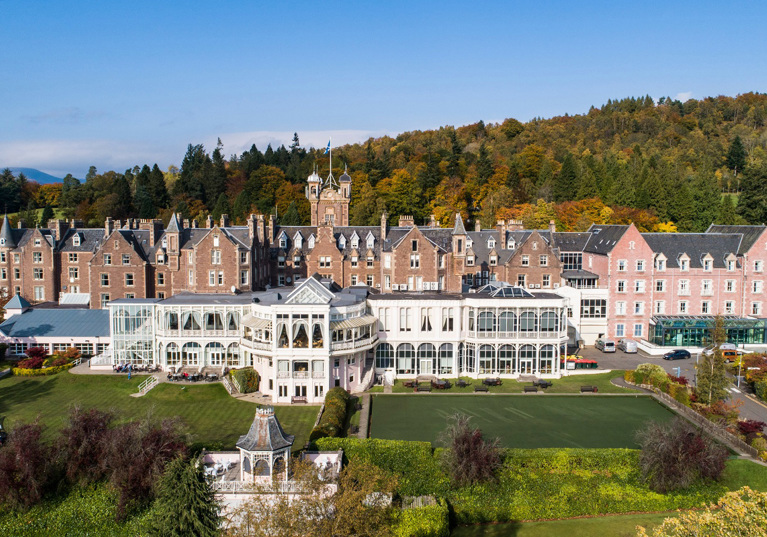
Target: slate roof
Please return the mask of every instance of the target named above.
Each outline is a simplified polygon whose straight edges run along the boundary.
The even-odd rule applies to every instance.
[[[3,219],[2,227],[0,230],[0,239],[4,239],[4,245],[7,247],[15,247],[16,243],[8,217],[5,215]]]
[[[272,407],[258,408],[254,419],[247,434],[240,437],[236,444],[237,447],[249,452],[260,451],[274,451],[292,446],[296,436],[286,434],[274,413]]]
[[[590,236],[584,248],[584,251],[605,255],[610,253],[620,239],[628,229],[629,225],[598,225],[592,224],[589,229]]]
[[[767,227],[763,225],[717,225],[711,224],[705,234],[714,233],[722,233],[726,234],[737,233],[742,234],[742,240],[737,254],[741,255],[748,252]]]
[[[655,254],[662,253],[667,259],[667,267],[672,268],[679,268],[679,257],[683,254],[687,254],[690,258],[690,268],[702,268],[703,264],[702,260],[708,254],[713,256],[713,268],[726,268],[725,260],[728,255],[737,253],[741,239],[740,234],[692,233],[641,233],[643,237]]]
[[[58,251],[67,252],[94,252],[104,240],[104,229],[82,229],[78,228],[76,229],[69,229],[56,246]],[[77,247],[74,243],[75,234],[80,236],[80,243]]]
[[[8,338],[32,337],[59,337],[63,338],[86,337],[109,337],[109,311],[105,309],[39,309],[35,308],[19,315],[15,315],[0,325],[0,331]]]
[[[452,232],[453,235],[465,235],[466,231],[460,213],[456,213],[455,223],[454,228]]]
[[[582,252],[585,248],[591,236],[591,234],[587,232],[554,232],[554,242],[556,247],[562,252]],[[541,232],[541,236],[548,237],[550,243],[550,233],[545,232]]]

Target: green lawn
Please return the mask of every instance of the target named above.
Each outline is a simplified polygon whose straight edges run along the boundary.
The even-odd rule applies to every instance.
[[[544,522],[514,523],[470,526],[459,526],[451,533],[451,537],[556,537],[560,536],[569,537],[634,537],[636,533],[635,526],[641,525],[648,529],[660,524],[664,518],[675,515],[675,512],[666,514],[649,514],[608,516],[595,518],[573,519]]]
[[[179,416],[186,425],[192,441],[213,449],[232,449],[239,436],[247,432],[258,405],[231,398],[221,384],[184,386],[168,383],[161,384],[140,398],[129,397],[146,376],[134,376],[130,381],[126,376],[76,375],[65,372],[47,377],[10,377],[0,380],[0,416],[6,416],[6,426],[10,428],[17,422],[31,422],[37,418],[48,427],[47,437],[51,438],[63,425],[71,408],[76,405],[86,408],[96,407],[113,410],[119,422],[144,417],[149,413],[158,418]],[[296,436],[294,449],[303,448],[318,412],[317,406],[276,406],[275,411],[286,432]]]
[[[580,386],[587,385],[597,386],[599,393],[632,393],[637,391],[616,386],[611,383],[612,379],[623,376],[624,370],[615,370],[609,372],[593,374],[568,376],[558,380],[553,380],[553,386],[545,390],[546,393],[580,393]],[[489,386],[489,393],[522,393],[524,386],[531,386],[530,382],[521,383],[511,379],[503,379],[501,386]],[[439,390],[439,393],[474,393],[474,385],[479,385],[483,382],[480,380],[463,377],[466,382],[472,385],[462,388],[455,386],[455,379],[450,379],[452,387],[446,391]],[[414,389],[404,387],[402,380],[397,380],[391,390],[395,393],[412,393]],[[370,391],[376,393],[383,393],[383,386],[375,386]]]
[[[479,395],[475,396],[430,394],[409,396],[395,395],[376,395],[372,397],[371,438],[428,441],[434,443],[445,427],[447,418],[457,413],[472,415],[472,423],[483,431],[486,437],[500,437],[502,447],[519,448],[562,447],[583,448],[637,448],[633,434],[649,420],[669,420],[675,414],[649,397],[603,396],[585,395],[579,396],[507,395]]]

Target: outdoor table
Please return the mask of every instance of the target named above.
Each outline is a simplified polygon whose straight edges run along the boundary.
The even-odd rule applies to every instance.
[[[207,467],[206,466],[205,471],[206,476],[214,476],[218,473],[217,472],[215,467]]]

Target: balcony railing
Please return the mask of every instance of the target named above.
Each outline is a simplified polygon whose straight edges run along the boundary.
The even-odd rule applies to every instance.
[[[248,339],[241,339],[241,345],[249,348],[258,350],[271,351],[272,349],[271,343],[267,343],[263,342],[247,340]]]
[[[375,335],[367,338],[350,341],[334,342],[331,345],[331,350],[337,351],[358,348],[368,345],[372,344],[376,338]]]
[[[490,331],[482,332],[478,331],[474,332],[468,332],[468,336],[479,339],[549,339],[547,338],[556,339],[568,335],[563,331],[555,331],[507,332],[494,332]]]

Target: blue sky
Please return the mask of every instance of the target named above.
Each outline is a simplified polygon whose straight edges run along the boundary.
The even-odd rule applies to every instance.
[[[576,2],[398,2],[162,1],[0,0],[2,84],[0,88],[0,166],[28,166],[61,176],[69,172],[82,177],[91,164],[101,171],[157,162],[162,168],[180,163],[188,143],[203,143],[211,150],[220,136],[226,154],[239,153],[251,144],[287,143],[295,130],[304,145],[324,146],[331,134],[335,145],[365,140],[368,136],[474,123],[581,113],[609,99],[640,95],[694,97],[767,90],[767,38],[762,27],[767,17],[767,4],[760,2],[668,2],[661,4],[586,1]]]

